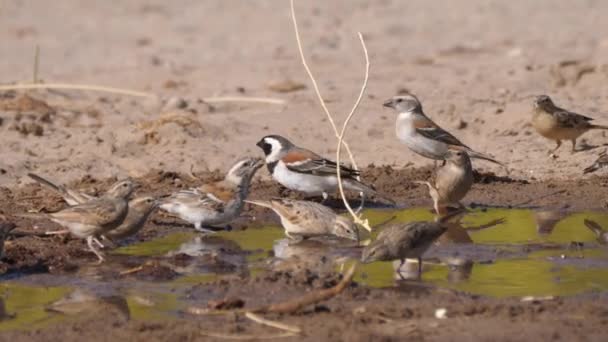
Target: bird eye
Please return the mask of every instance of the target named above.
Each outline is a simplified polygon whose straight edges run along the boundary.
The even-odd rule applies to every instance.
[[[404,100],[402,98],[398,98],[396,101],[398,103],[400,103]]]

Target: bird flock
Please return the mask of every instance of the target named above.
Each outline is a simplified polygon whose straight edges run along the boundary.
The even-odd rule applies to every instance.
[[[25,213],[23,217],[51,220],[66,228],[49,234],[69,234],[86,240],[89,250],[97,256],[99,264],[105,260],[100,249],[134,235],[142,229],[151,213],[158,208],[193,225],[195,230],[209,235],[239,217],[246,203],[270,209],[278,215],[291,244],[315,236],[334,236],[359,242],[360,227],[349,217],[339,215],[323,204],[330,195],[338,191],[338,171],[345,190],[374,198],[391,206],[397,205],[391,198],[375,190],[373,186],[363,182],[359,171],[345,165],[339,165],[278,135],[266,135],[255,144],[262,150],[265,158],[245,157],[235,162],[221,181],[209,183],[156,198],[148,196],[130,198],[137,186],[132,179],[119,180],[98,197],[58,185],[36,174],[27,174],[34,180],[60,195],[68,205],[65,209],[52,213]],[[422,104],[414,94],[393,96],[382,104],[397,113],[395,129],[396,137],[413,152],[434,161],[435,169],[432,179],[418,182],[427,186],[437,217],[431,222],[394,223],[384,228],[371,243],[363,248],[361,261],[400,260],[402,265],[406,258],[418,258],[421,272],[421,257],[434,241],[447,230],[447,222],[467,211],[461,202],[473,185],[473,167],[470,159],[478,159],[498,164],[506,169],[506,165],[490,155],[476,151],[436,124],[423,110]],[[566,139],[572,142],[572,152],[576,151],[576,140],[587,131],[594,129],[608,129],[608,126],[594,125],[591,118],[560,108],[546,94],[534,98],[531,124],[540,135],[556,142],[556,147],[549,152],[552,156]],[[303,194],[310,200],[295,200],[286,198],[248,199],[251,182],[257,171],[265,165],[274,180],[286,188]],[[604,151],[594,164],[584,169],[585,173],[593,172],[608,165],[608,156]],[[321,196],[320,203],[311,199]]]

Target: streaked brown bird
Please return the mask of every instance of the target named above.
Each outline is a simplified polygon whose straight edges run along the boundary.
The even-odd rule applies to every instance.
[[[448,151],[446,154],[446,164],[438,168],[434,178],[433,183],[424,181],[422,182],[417,182],[428,186],[430,195],[434,203],[434,209],[438,215],[443,215],[447,213],[446,208],[450,205],[455,205],[462,209],[463,205],[460,201],[464,198],[471,188],[474,182],[473,171],[470,159],[465,151]]]
[[[572,153],[576,152],[576,139],[588,131],[594,129],[608,129],[608,126],[591,124],[594,119],[589,117],[572,112],[556,106],[550,97],[546,95],[539,95],[534,102],[534,110],[532,120],[532,125],[539,134],[546,138],[556,142],[556,147],[548,153],[552,154],[558,150],[561,145],[562,140],[570,140],[572,144]]]
[[[422,272],[422,256],[429,248],[448,228],[448,222],[452,219],[465,213],[465,210],[459,210],[437,219],[435,222],[419,221],[406,223],[398,223],[389,225],[380,232],[375,240],[363,249],[361,262],[366,263],[377,261],[385,261],[400,260],[401,262],[396,271],[400,276],[400,270],[404,263],[406,258],[418,258],[418,275],[420,276]]]
[[[88,247],[98,258],[98,264],[104,261],[103,254],[94,247],[93,242],[102,246],[96,238],[121,225],[127,216],[128,212],[128,203],[126,198],[133,192],[133,183],[130,179],[117,183],[117,192],[111,196],[107,195],[94,199],[82,204],[75,205],[54,213],[35,213],[21,214],[17,216],[37,219],[44,218],[51,220],[59,224],[68,229],[70,233],[76,237],[86,239]]]
[[[246,202],[252,204],[272,209],[280,218],[285,231],[286,236],[297,242],[311,237],[333,235],[344,238],[357,241],[359,236],[357,226],[349,218],[338,215],[331,209],[321,204],[315,202],[276,198],[267,201],[257,200],[247,200]]]

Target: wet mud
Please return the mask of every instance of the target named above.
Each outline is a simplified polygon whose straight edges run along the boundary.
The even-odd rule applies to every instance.
[[[52,223],[22,219],[12,215],[30,210],[53,211],[64,207],[60,198],[33,184],[3,189],[2,216],[18,225],[6,242],[2,261],[0,327],[3,338],[23,340],[45,336],[55,340],[71,340],[85,335],[94,339],[145,337],[153,340],[217,338],[265,338],[282,332],[253,323],[237,313],[200,316],[192,313],[192,308],[230,309],[251,308],[297,297],[314,290],[328,288],[340,281],[340,271],[360,258],[361,248],[355,242],[336,239],[313,239],[294,244],[287,240],[274,213],[250,206],[228,229],[209,235],[198,234],[180,220],[156,211],[139,235],[121,242],[117,248],[106,251],[108,262],[95,266],[95,257],[86,250],[85,242],[65,236],[40,237],[30,235],[59,228]],[[268,315],[275,320],[304,329],[298,339],[331,339],[368,340],[372,338],[401,338],[450,340],[467,338],[512,340],[521,337],[541,339],[602,339],[601,328],[608,319],[608,250],[602,237],[586,226],[589,220],[601,229],[608,228],[608,217],[602,197],[607,182],[600,176],[583,181],[534,182],[477,173],[475,186],[464,201],[470,211],[450,228],[425,255],[421,279],[417,274],[417,261],[409,261],[397,272],[398,262],[378,262],[359,266],[353,282],[341,295],[288,315]],[[430,177],[431,169],[399,169],[369,166],[363,174],[380,191],[396,199],[398,209],[367,199],[363,214],[379,232],[383,223],[434,219],[426,189],[412,182]],[[186,175],[154,171],[138,180],[142,186],[137,192],[159,195],[221,177],[219,172]],[[299,197],[268,181],[255,181],[250,198]],[[115,180],[85,178],[69,185],[97,193]],[[332,199],[327,203],[342,211],[340,200]],[[363,240],[372,238],[362,231]],[[436,313],[445,308],[445,317]],[[353,194],[353,205],[359,205]]]

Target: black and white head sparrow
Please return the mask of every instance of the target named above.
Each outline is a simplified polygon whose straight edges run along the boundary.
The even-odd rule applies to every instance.
[[[268,135],[261,139],[256,145],[262,149],[266,156],[265,160],[269,171],[274,179],[283,186],[289,189],[302,192],[310,196],[322,195],[325,200],[329,193],[335,193],[338,188],[338,183],[335,162],[328,160],[309,150],[297,146],[282,136],[276,135]],[[381,195],[371,187],[357,180],[360,172],[341,164],[340,173],[344,189],[363,193],[367,195],[376,196],[393,204],[392,200]]]

